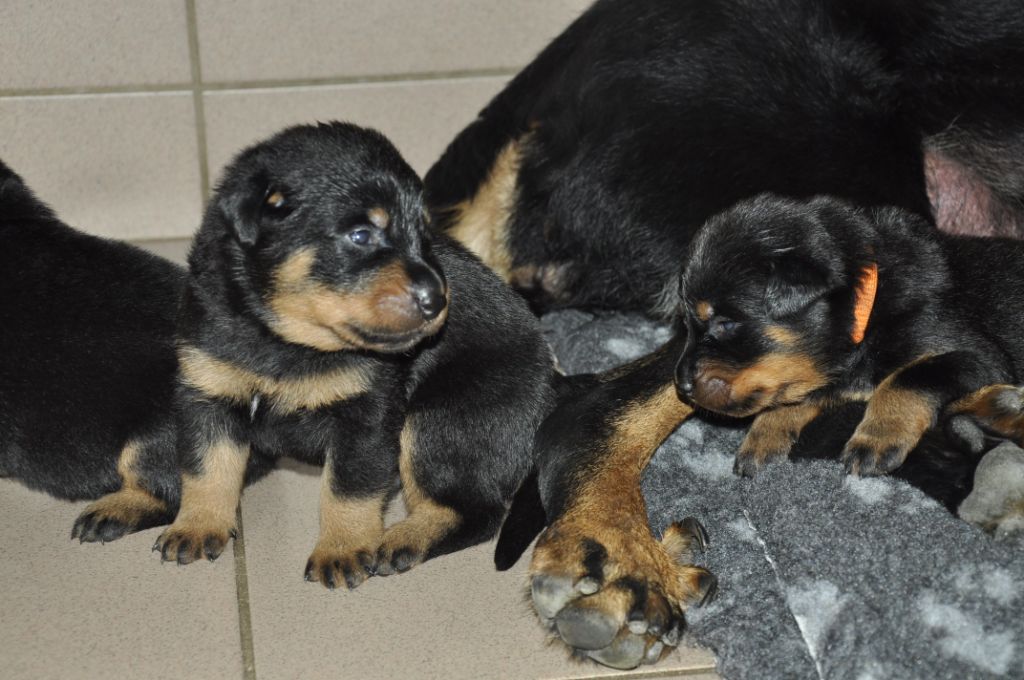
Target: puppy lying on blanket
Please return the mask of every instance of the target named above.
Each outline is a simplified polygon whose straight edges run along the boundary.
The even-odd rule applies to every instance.
[[[787,455],[805,426],[826,408],[849,401],[867,401],[866,412],[841,454],[849,472],[876,475],[898,468],[945,409],[976,416],[998,434],[1020,440],[1024,422],[1019,390],[1002,384],[1020,381],[1024,370],[1024,242],[942,235],[919,217],[898,209],[858,210],[841,201],[826,197],[804,202],[763,195],[741,203],[711,219],[695,239],[681,283],[682,317],[688,336],[675,373],[680,397],[698,407],[728,416],[756,416],[736,458],[737,472],[752,476],[761,465]]]
[[[370,575],[403,571],[425,559],[485,540],[496,532],[514,492],[530,466],[533,434],[553,399],[551,360],[535,319],[524,303],[474,257],[447,237],[430,238],[420,181],[391,144],[378,133],[337,123],[290,129],[239,154],[229,167],[212,199],[190,253],[188,273],[131,247],[83,235],[65,226],[5,167],[0,183],[0,431],[0,471],[62,498],[102,497],[82,512],[72,533],[83,541],[108,541],[142,528],[174,521],[156,542],[163,559],[186,563],[220,555],[233,531],[242,485],[267,473],[282,454],[324,466],[318,539],[305,576],[328,587],[355,587]],[[383,506],[401,477],[410,517],[384,532]]]

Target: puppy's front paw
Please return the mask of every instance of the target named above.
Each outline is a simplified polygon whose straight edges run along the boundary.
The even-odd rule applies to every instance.
[[[168,512],[165,504],[147,493],[136,489],[123,489],[103,497],[89,505],[76,520],[72,529],[71,537],[82,542],[107,542],[115,540],[133,532],[167,523],[173,518]]]
[[[375,547],[365,546],[354,549],[318,544],[307,562],[304,577],[306,581],[319,582],[328,589],[333,589],[343,584],[351,591],[376,573]]]
[[[153,546],[153,550],[160,552],[162,561],[174,561],[182,565],[196,561],[204,557],[210,561],[216,560],[222,553],[230,540],[236,537],[236,530],[233,525],[217,526],[213,524],[185,523],[175,522],[162,533]]]
[[[910,452],[918,443],[924,429],[911,422],[895,417],[865,417],[846,444],[840,458],[849,474],[872,476],[887,474],[902,465]]]
[[[688,564],[693,547],[703,550],[707,543],[706,533],[697,521],[691,518],[670,526],[661,542],[656,541],[645,526],[619,527],[584,521],[560,520],[544,532],[535,549],[531,566],[531,591],[534,607],[541,620],[567,644],[579,653],[608,666],[623,669],[634,668],[642,663],[654,663],[679,642],[684,623],[683,612],[690,604],[704,604],[717,593],[717,579],[705,569]]]

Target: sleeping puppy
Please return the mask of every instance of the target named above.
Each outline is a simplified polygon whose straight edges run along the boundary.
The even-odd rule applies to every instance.
[[[866,401],[866,410],[841,455],[848,472],[865,475],[883,474],[896,469],[945,411],[978,414],[993,431],[1020,438],[1020,392],[1005,384],[1021,381],[1024,365],[1024,242],[951,236],[938,233],[922,218],[898,209],[860,210],[832,197],[798,201],[765,194],[740,203],[709,220],[695,240],[681,282],[681,316],[688,334],[674,375],[680,397],[696,407],[735,417],[756,416],[736,458],[736,471],[752,476],[762,464],[787,456],[804,427],[826,409],[850,401]]]
[[[335,123],[289,129],[241,153],[227,168],[194,241],[184,283],[163,286],[181,290],[176,328],[146,327],[143,341],[161,340],[163,366],[155,386],[168,388],[135,408],[142,417],[87,453],[115,472],[117,484],[80,516],[72,534],[86,541],[105,540],[174,517],[155,545],[162,558],[183,564],[220,555],[235,530],[235,514],[243,484],[269,471],[282,454],[323,466],[319,537],[306,568],[306,579],[353,588],[371,575],[404,571],[423,560],[485,540],[496,532],[513,493],[529,469],[533,434],[552,397],[551,359],[537,324],[524,303],[474,257],[446,237],[431,238],[418,178],[388,141],[376,132]],[[38,320],[56,338],[75,315],[91,320],[111,308],[130,316],[114,287],[98,285],[103,274],[83,274],[75,284],[95,305]],[[65,496],[65,486],[43,479],[43,460],[35,442],[44,425],[38,413],[24,415],[15,474],[40,488]],[[136,397],[150,384],[149,365],[123,355],[121,337],[98,322],[91,324],[104,362],[120,366],[135,382],[126,394]],[[175,302],[146,296],[146,278],[122,280],[139,312],[165,318]],[[401,479],[409,517],[384,531],[382,510]],[[116,419],[121,383],[110,378],[106,402],[83,407],[101,424]],[[95,240],[92,266],[99,272],[115,265],[119,246]],[[49,348],[51,360],[88,365],[88,357],[57,343]],[[27,351],[14,330],[4,368],[20,364]],[[44,285],[26,265],[18,285],[28,290]],[[158,267],[134,251],[126,257],[144,272]],[[45,377],[51,393],[67,388],[57,373]],[[51,218],[49,228],[68,239],[79,236]],[[115,330],[136,320],[103,317]],[[50,243],[45,238],[33,247],[45,255]],[[146,424],[153,413],[172,414]]]

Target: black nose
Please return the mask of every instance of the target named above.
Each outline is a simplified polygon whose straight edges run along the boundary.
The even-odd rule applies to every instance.
[[[420,311],[424,318],[429,321],[438,317],[447,305],[446,292],[447,286],[444,276],[438,271],[431,267],[422,264],[418,264],[409,267],[410,278],[412,283],[411,292]]]
[[[414,289],[414,295],[418,306],[425,319],[431,320],[437,317],[445,308],[447,304],[446,298],[442,291],[431,287],[418,287]]]

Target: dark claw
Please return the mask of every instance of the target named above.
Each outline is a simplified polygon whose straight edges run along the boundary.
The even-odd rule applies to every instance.
[[[698,587],[704,594],[697,606],[702,607],[713,601],[717,597],[718,591],[718,578],[709,572],[704,572],[698,579]]]
[[[333,571],[330,566],[325,566],[321,568],[321,583],[329,589],[333,590],[336,586]]]
[[[372,576],[376,574],[377,562],[374,555],[365,551],[360,551],[356,557],[361,567],[365,570],[368,575]]]
[[[735,459],[733,471],[736,475],[746,478],[753,478],[756,474],[759,466],[753,456],[741,454],[737,454]]]
[[[313,581],[312,573],[313,569],[313,562],[311,558],[307,563],[304,574],[304,580],[308,582]]]
[[[223,546],[216,537],[208,537],[204,542],[203,553],[210,562],[214,561],[219,557],[223,550]]]
[[[687,517],[682,521],[681,526],[684,529],[692,536],[695,541],[697,546],[702,553],[706,551],[710,545],[709,537],[705,529],[699,521],[693,517]]]

